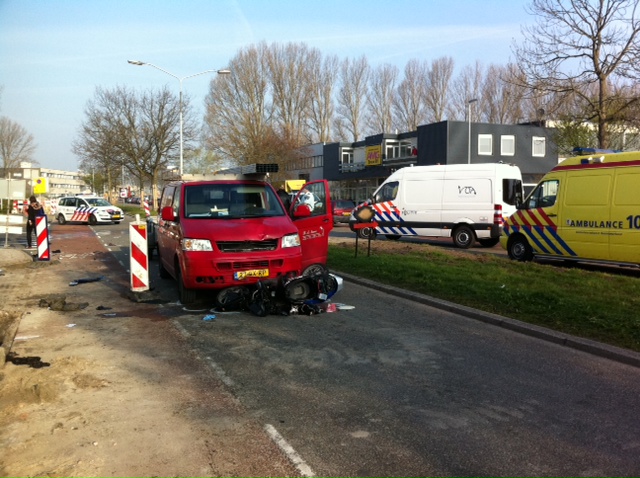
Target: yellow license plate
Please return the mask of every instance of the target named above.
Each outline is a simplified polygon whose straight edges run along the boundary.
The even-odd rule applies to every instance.
[[[255,270],[239,271],[234,273],[234,280],[242,280],[248,278],[260,278],[269,276],[269,269],[257,269]]]
[[[343,212],[342,215],[345,216],[349,216],[352,214],[349,212]]]

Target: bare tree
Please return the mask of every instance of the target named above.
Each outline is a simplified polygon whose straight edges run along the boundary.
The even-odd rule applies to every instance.
[[[159,175],[171,163],[177,161],[180,144],[179,131],[180,101],[165,87],[157,92],[148,92],[138,95],[133,91],[123,87],[118,87],[112,90],[97,89],[94,101],[89,102],[85,112],[87,119],[83,125],[78,138],[73,145],[74,153],[84,161],[103,170],[109,179],[109,191],[113,190],[113,182],[119,168],[124,168],[137,178],[141,189],[149,182],[153,188],[152,194],[155,202],[157,192],[155,188]],[[183,143],[188,146],[197,133],[188,97],[183,97],[182,105],[183,119]]]
[[[427,121],[439,122],[445,119],[449,95],[450,86],[454,68],[454,60],[450,57],[444,57],[433,60],[431,66],[427,71],[425,100],[427,111]]]
[[[205,124],[206,128],[206,143],[209,150],[220,151],[232,164],[242,165],[268,161],[270,153],[262,146],[271,140],[275,134],[272,124],[272,114],[273,108],[271,104],[268,65],[266,59],[267,44],[251,45],[241,51],[228,63],[233,74],[215,78],[211,81],[209,92],[205,100],[206,108]]]
[[[358,141],[362,136],[364,128],[366,98],[368,93],[368,84],[370,73],[370,67],[364,55],[357,59],[348,59],[343,60],[340,70],[340,87],[338,92],[337,105],[337,116],[336,127],[344,140]]]
[[[482,86],[485,76],[485,70],[480,62],[476,62],[472,67],[468,65],[464,67],[458,76],[454,79],[451,92],[451,100],[448,107],[449,115],[449,119],[462,121],[467,120],[468,110],[468,101],[475,99],[479,104],[476,111],[483,111],[482,92]],[[482,116],[474,115],[482,120]]]
[[[321,52],[316,49],[311,49],[304,44],[294,43],[289,43],[284,45],[274,44],[265,49],[266,57],[273,100],[274,117],[285,140],[294,144],[302,145],[308,137],[307,130],[312,94],[312,77],[313,65],[321,63]]]
[[[385,132],[391,132],[394,126],[393,121],[393,104],[395,91],[399,72],[396,66],[388,64],[383,64],[373,70],[370,79],[369,94],[367,97],[367,104],[371,121],[369,130],[374,133]]]
[[[513,124],[523,121],[523,103],[525,100],[526,90],[521,87],[519,79],[520,71],[515,64],[509,64],[505,66],[492,64],[488,67],[482,87],[482,91],[481,95],[485,120],[490,123],[499,124]]]
[[[28,162],[35,163],[32,156],[35,151],[35,145],[33,136],[22,126],[4,116],[0,118],[0,157],[3,168],[12,168],[19,167],[21,162]]]
[[[394,110],[399,128],[409,131],[415,131],[418,125],[426,123],[427,119],[426,106],[426,87],[429,69],[427,63],[416,60],[410,60],[405,67],[404,76],[398,87],[394,102]]]
[[[296,149],[300,144],[296,134],[287,134],[284,125],[294,125],[298,129],[299,118],[304,116],[297,106],[286,104],[286,98],[282,98],[287,108],[277,109],[273,104],[270,66],[268,61],[270,54],[269,47],[264,43],[243,49],[230,63],[232,74],[212,80],[206,100],[206,145],[209,150],[217,152],[228,165],[245,165],[255,163],[276,163],[280,165],[280,173],[271,178],[276,179],[285,174],[286,165],[296,158]],[[285,66],[287,70],[294,67]]]
[[[327,142],[333,140],[332,129],[335,108],[334,103],[334,92],[337,78],[339,61],[337,56],[331,56],[326,58],[320,63],[319,61],[313,64],[310,73],[310,83],[312,90],[310,105],[309,122],[309,126],[312,133],[310,142]]]
[[[638,18],[638,0],[532,0],[529,11],[538,18],[535,25],[523,27],[522,32],[525,39],[522,45],[515,45],[514,50],[518,63],[525,73],[528,87],[559,93],[574,93],[580,96],[584,103],[583,119],[597,124],[599,147],[608,148],[609,140],[608,125],[619,120],[638,97],[632,94],[632,86],[639,70],[639,44],[640,22]]]

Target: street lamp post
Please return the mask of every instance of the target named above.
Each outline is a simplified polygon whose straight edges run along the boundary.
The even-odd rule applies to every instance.
[[[479,101],[476,98],[468,100],[468,164],[472,163],[471,162],[470,160],[471,154],[471,104],[476,102]]]
[[[153,64],[136,60],[128,60],[128,63],[137,66],[150,66],[159,70],[177,79],[180,85],[179,108],[180,134],[180,154],[179,173],[181,177],[183,174],[183,164],[184,160],[183,155],[183,93],[182,82],[186,79],[208,73],[227,74],[232,73],[227,69],[222,69],[216,70],[212,69],[204,71],[191,75],[183,77],[180,77],[168,71]]]

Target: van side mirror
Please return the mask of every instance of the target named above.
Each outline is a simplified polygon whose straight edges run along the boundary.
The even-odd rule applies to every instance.
[[[166,206],[162,208],[161,212],[161,216],[162,220],[167,221],[175,221],[175,215],[172,207],[170,206]]]

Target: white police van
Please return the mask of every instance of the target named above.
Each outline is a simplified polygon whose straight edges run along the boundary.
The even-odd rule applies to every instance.
[[[73,196],[60,198],[56,210],[56,218],[59,224],[63,225],[68,222],[81,222],[93,225],[100,223],[114,223],[118,224],[124,217],[123,211],[119,208],[113,205],[103,198],[99,197]]]
[[[356,208],[355,213],[366,207],[370,209],[375,227],[363,227],[356,230],[360,238],[374,237],[378,234],[383,234],[389,239],[415,236],[438,237],[451,237],[455,246],[468,249],[477,241],[482,247],[493,247],[498,243],[502,229],[503,218],[508,217],[516,211],[516,205],[523,201],[523,189],[521,171],[516,165],[498,163],[458,164],[404,167],[394,172],[376,191],[371,199]],[[349,225],[355,230],[357,214],[351,214]]]

